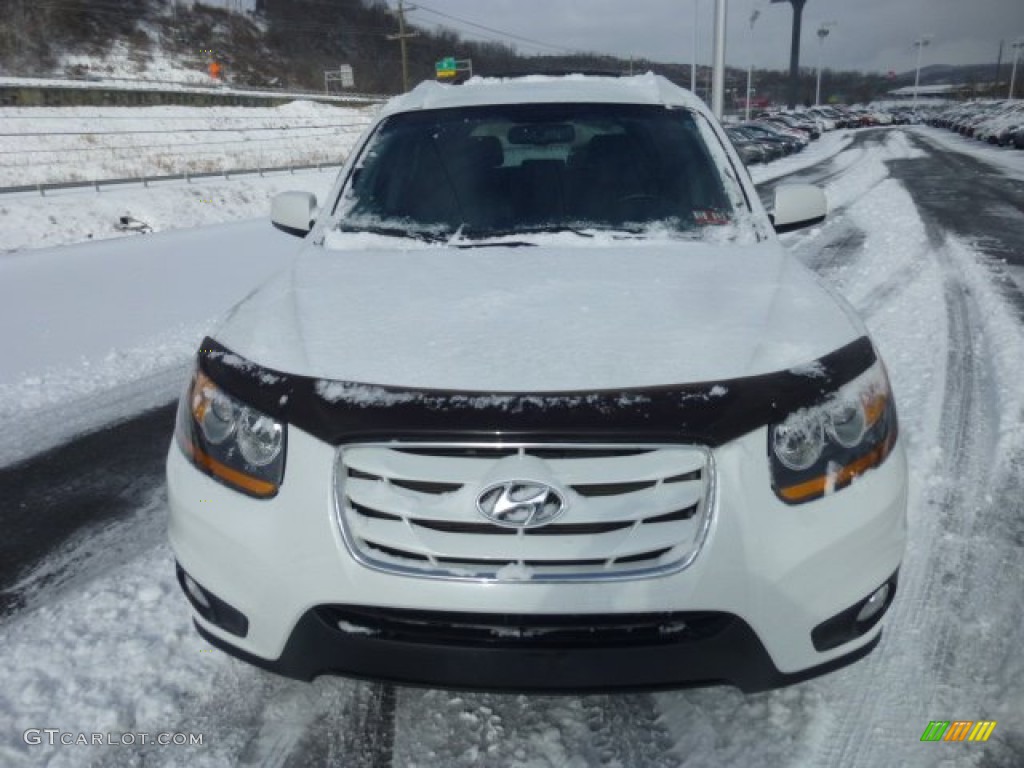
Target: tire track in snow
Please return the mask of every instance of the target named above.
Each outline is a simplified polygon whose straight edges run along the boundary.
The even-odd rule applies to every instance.
[[[908,698],[905,691],[863,687],[840,735],[836,738],[824,764],[866,768],[875,768],[886,755],[897,755],[907,749],[903,733],[873,728],[883,718],[908,723],[920,722],[919,732],[929,720],[943,716],[955,704],[942,692],[942,682],[956,662],[952,652],[960,625],[949,618],[960,615],[965,597],[965,561],[974,523],[973,507],[968,501],[962,479],[986,478],[989,462],[985,447],[993,443],[985,438],[991,430],[992,418],[984,413],[986,381],[975,367],[985,351],[975,340],[974,321],[965,288],[943,253],[943,246],[935,240],[936,268],[945,272],[943,299],[946,307],[948,346],[939,433],[943,442],[942,459],[934,470],[944,481],[924,497],[924,514],[932,520],[926,529],[915,525],[911,535],[927,537],[927,557],[916,563],[908,557],[901,572],[902,608],[894,611],[891,621],[901,637],[914,639],[913,656],[915,695]],[[907,664],[908,658],[891,654],[880,658],[883,667]],[[937,614],[931,607],[943,603],[948,610]],[[908,678],[905,668],[894,678]]]
[[[344,719],[345,725],[342,752],[346,768],[388,768],[392,767],[395,735],[396,693],[395,686],[389,683],[361,683],[359,692],[349,698]]]
[[[775,188],[781,185],[798,183],[815,185],[824,188],[830,184],[845,177],[875,150],[881,146],[888,132],[856,133],[852,142],[836,155],[828,159],[827,164],[802,168],[757,184],[760,199],[765,206],[770,208]]]
[[[392,768],[395,690],[393,685],[324,677],[309,685],[289,682],[285,694],[272,700],[262,715],[258,730],[243,750],[237,765],[241,768],[298,768],[311,765],[343,766],[347,768]]]
[[[904,645],[867,661],[873,677],[897,680],[896,688],[859,683],[845,702],[833,733],[816,764],[871,768],[884,764],[908,764],[911,750],[928,720],[982,715],[962,711],[966,702],[954,683],[961,628],[956,618],[975,594],[969,581],[971,549],[978,509],[977,496],[990,486],[999,419],[996,410],[999,398],[991,365],[992,350],[981,332],[983,311],[968,287],[964,264],[955,259],[942,226],[923,215],[928,240],[927,261],[897,269],[880,288],[858,303],[861,309],[875,309],[898,294],[912,277],[929,270],[941,281],[940,295],[946,319],[946,350],[938,432],[943,450],[930,473],[942,479],[924,492],[911,534],[914,552],[908,552],[901,575],[901,588],[889,622]],[[914,764],[933,764],[935,756],[914,755]],[[946,610],[934,610],[940,603]],[[896,726],[881,727],[887,721]]]
[[[424,768],[503,768],[510,765],[549,768],[592,766],[606,768],[677,768],[682,762],[672,751],[672,742],[652,694],[620,694],[577,696],[557,696],[473,693],[460,694],[435,690],[401,689],[394,758],[396,765]]]

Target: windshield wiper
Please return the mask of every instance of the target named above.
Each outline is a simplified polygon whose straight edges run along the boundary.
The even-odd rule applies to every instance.
[[[414,239],[426,242],[435,243],[446,242],[449,237],[449,233],[419,230],[395,226],[339,224],[336,230],[347,233],[365,233],[398,238]]]
[[[501,238],[542,234],[551,234],[569,232],[581,237],[592,238],[593,233],[582,227],[557,224],[548,225],[533,225],[488,229],[477,229],[470,227],[461,227],[457,235],[458,239],[471,241],[492,240]]]

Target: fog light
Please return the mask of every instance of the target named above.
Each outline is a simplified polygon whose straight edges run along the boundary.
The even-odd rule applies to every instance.
[[[885,606],[890,590],[890,585],[886,583],[873,593],[863,605],[859,611],[855,619],[857,623],[868,621],[877,615]]]
[[[190,596],[202,607],[208,609],[212,607],[204,592],[198,585],[189,575],[185,574],[183,578],[184,585]]]
[[[869,632],[881,619],[888,606],[892,603],[898,584],[898,571],[866,598],[862,599],[818,625],[811,632],[812,643],[818,652],[824,652],[860,637]]]
[[[179,585],[186,594],[190,604],[195,611],[201,618],[225,631],[240,637],[246,637],[248,630],[248,619],[238,610],[195,582],[193,578],[186,573],[180,564],[176,563],[176,574]]]

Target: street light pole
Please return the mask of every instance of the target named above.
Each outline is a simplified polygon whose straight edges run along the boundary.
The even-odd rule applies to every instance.
[[[696,75],[698,55],[698,33],[699,11],[699,0],[694,0],[694,15],[692,29],[692,53],[691,76],[691,82],[690,91],[696,95],[697,91],[697,75]]]
[[[713,65],[712,98],[712,110],[716,118],[722,120],[724,107],[725,63],[727,0],[715,0]]]
[[[1011,46],[1014,50],[1013,66],[1012,66],[1010,82],[1008,99],[1013,101],[1014,97],[1015,78],[1020,50],[1024,45],[1024,38],[1021,38],[1016,41]]]
[[[820,25],[817,31],[819,42],[816,83],[815,106],[820,106],[822,66],[823,43],[830,32],[830,27],[834,26],[837,22],[825,22]]]
[[[746,89],[745,112],[745,120],[750,121],[750,105],[752,90],[752,71],[753,31],[754,25],[760,14],[759,10],[753,9],[749,20],[751,36],[751,44],[748,59],[748,67]]]
[[[770,0],[771,3],[779,3],[788,2],[793,7],[793,16],[790,61],[790,90],[788,102],[789,109],[793,109],[799,100],[800,94],[799,67],[800,40],[803,8],[807,0]]]
[[[914,42],[914,45],[917,49],[917,54],[914,93],[913,95],[912,106],[916,107],[917,103],[922,53],[923,48],[929,44],[933,35],[924,35]]]

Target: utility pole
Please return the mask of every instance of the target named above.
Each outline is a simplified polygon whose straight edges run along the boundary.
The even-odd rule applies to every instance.
[[[387,40],[399,40],[401,51],[403,83],[403,91],[407,92],[409,89],[407,44],[406,39],[417,37],[418,33],[413,32],[408,34],[405,30],[405,10],[415,10],[415,6],[412,6],[407,9],[404,5],[404,0],[399,0],[399,5],[396,13],[399,25],[399,33],[396,35],[387,35]]]
[[[994,88],[997,92],[1000,84],[1001,66],[1005,41],[1000,39],[999,46],[996,67],[995,73]]]
[[[1014,52],[1011,74],[1008,98],[1010,100],[1014,100],[1014,90],[1018,60],[1021,48],[1024,47],[1024,38],[1020,38],[1013,43],[1011,47],[1013,48]]]
[[[25,28],[24,7],[23,0],[17,0],[16,15],[11,26],[15,45],[16,67],[23,67],[23,62],[21,61],[22,47],[22,35],[19,31]]]
[[[790,63],[790,92],[788,102],[789,109],[793,109],[799,100],[800,87],[799,74],[799,60],[802,13],[806,0],[771,0],[772,3],[789,2],[793,8],[793,18]]]

